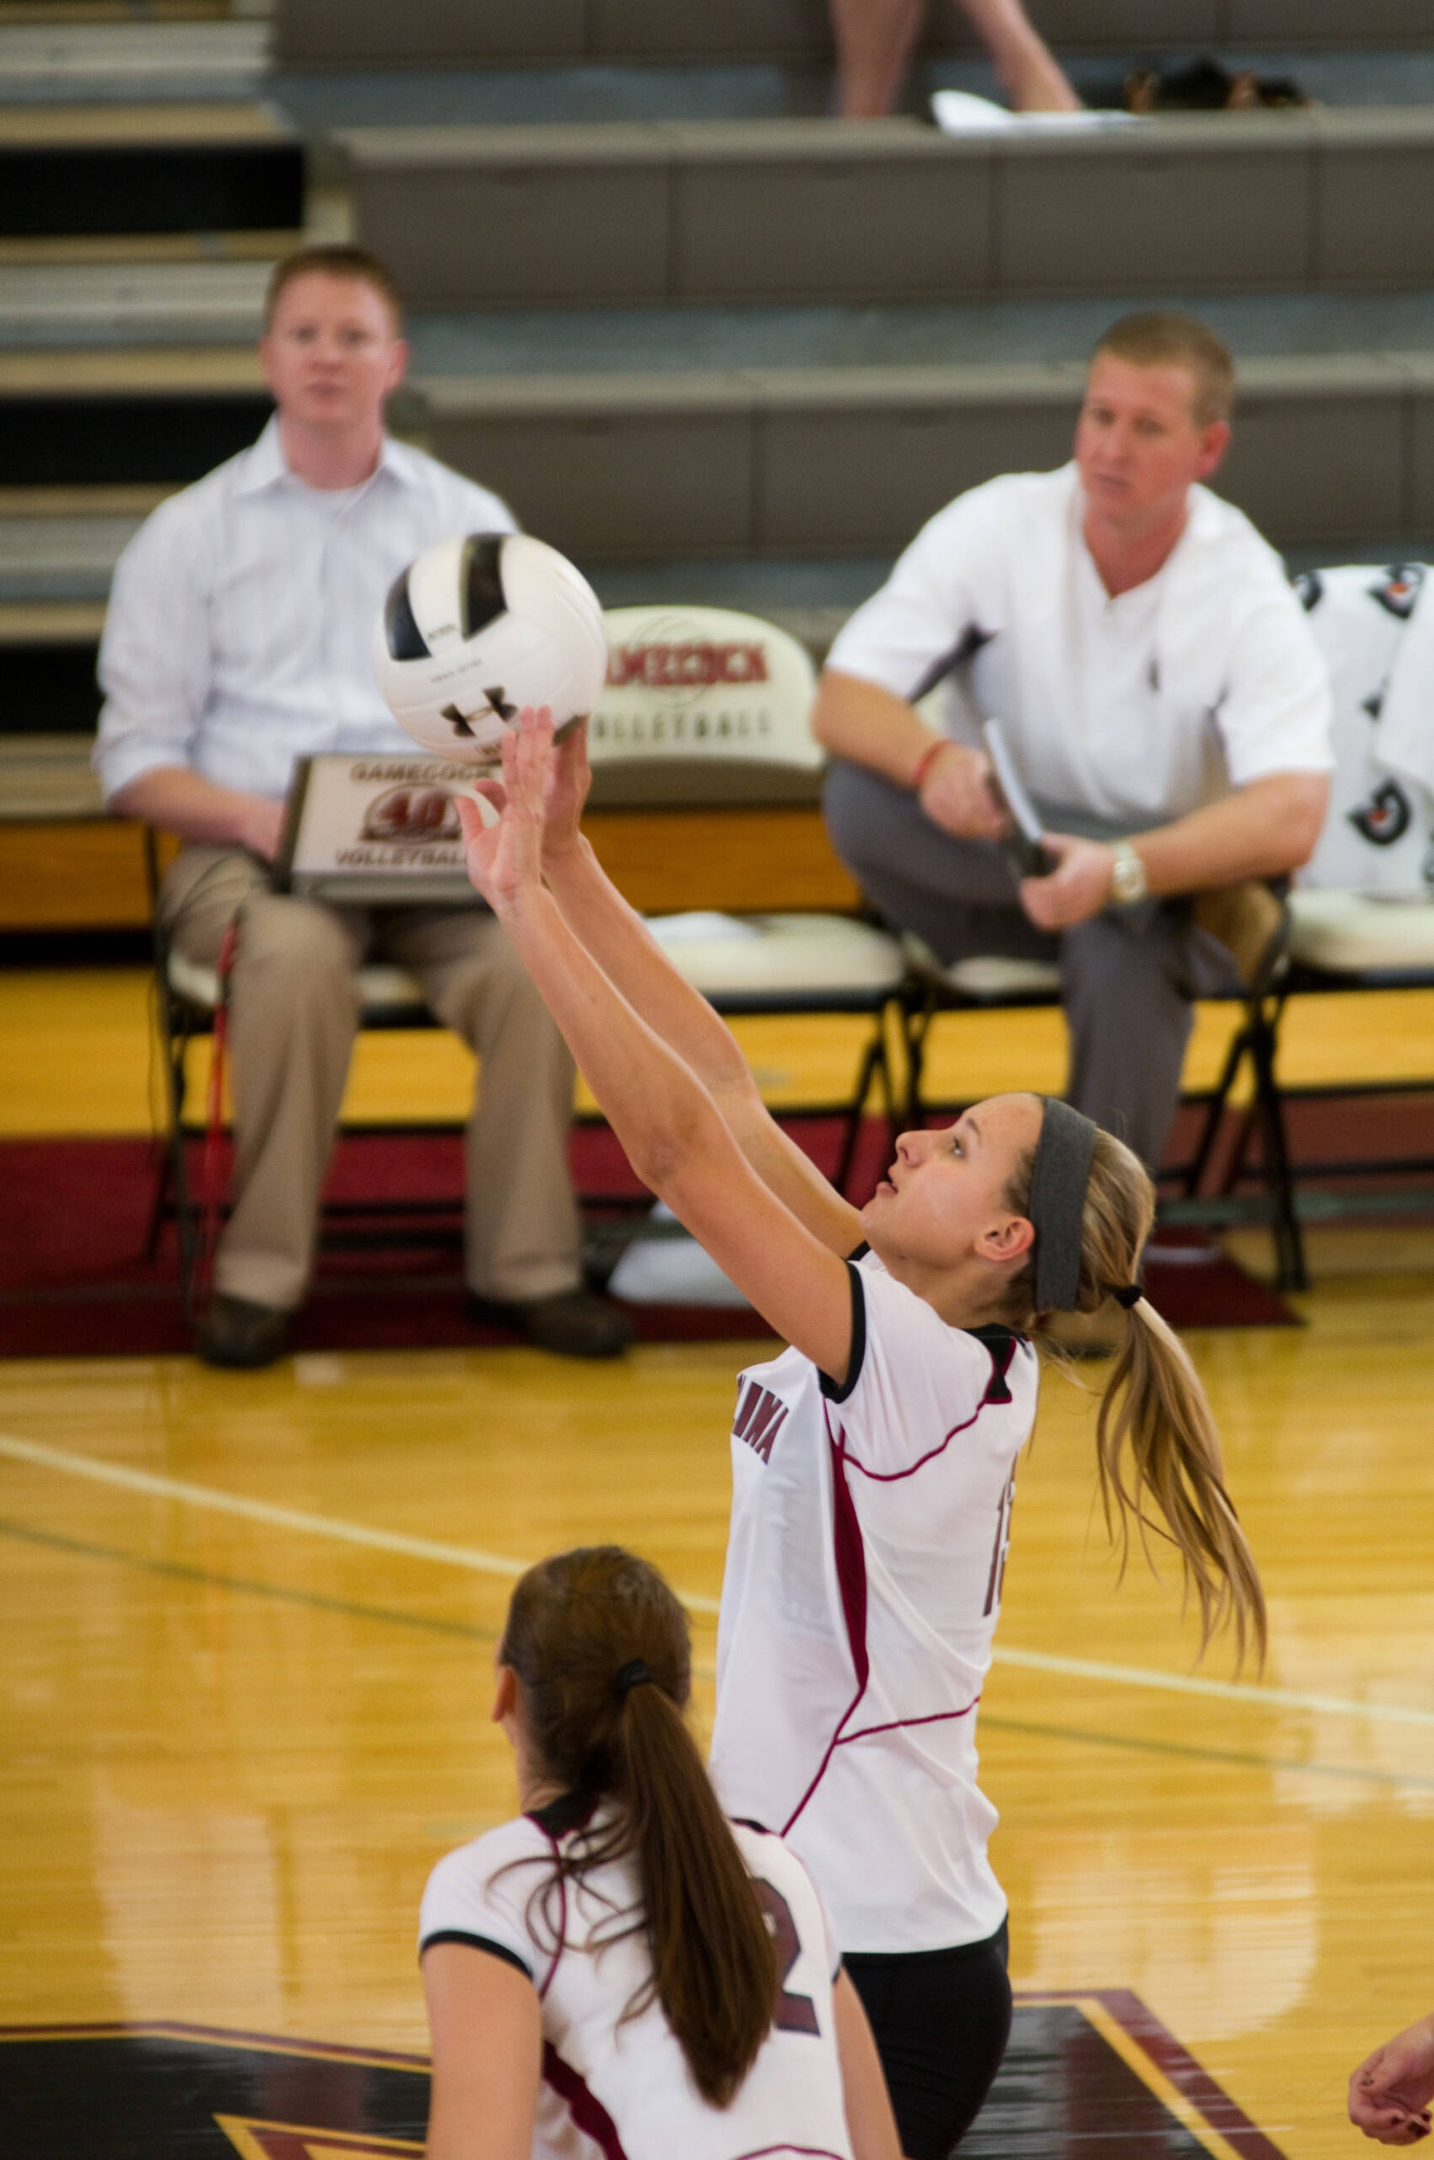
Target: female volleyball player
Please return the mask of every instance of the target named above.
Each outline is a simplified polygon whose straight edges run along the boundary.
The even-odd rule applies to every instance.
[[[500,1648],[494,1713],[515,1750],[524,1815],[445,1857],[431,1875],[422,1904],[420,1943],[434,2058],[427,2160],[511,2160],[583,2152],[645,2160],[734,2160],[758,2154],[825,2156],[825,2160],[897,2160],[897,2135],[870,2032],[806,1870],[777,1838],[724,1819],[683,1714],[690,1688],[687,1622],[680,1603],[655,1568],[614,1546],[567,1552],[531,1568],[514,1591]]]
[[[490,827],[461,800],[470,872],[525,961],[634,1166],[792,1347],[742,1375],[732,1436],[733,1512],[721,1608],[712,1774],[725,1807],[781,1831],[810,1867],[831,1910],[847,1970],[867,2006],[908,2160],[944,2160],[984,2099],[1009,2033],[1004,1899],[985,1852],[995,1813],[976,1786],[975,1713],[998,1610],[1017,1456],[1035,1417],[1038,1361],[1030,1339],[1054,1310],[1093,1311],[1115,1296],[1127,1319],[1097,1423],[1097,1466],[1108,1517],[1122,1548],[1132,1519],[1144,1535],[1153,1498],[1197,1596],[1204,1644],[1224,1622],[1262,1649],[1265,1617],[1256,1570],[1223,1486],[1215,1426],[1187,1355],[1132,1280],[1153,1218],[1153,1188],[1133,1154],[1063,1103],[1018,1093],[980,1103],[945,1130],[904,1134],[887,1176],[858,1215],[768,1117],[729,1030],[676,973],[599,868],[577,825],[588,774],[579,730],[554,754],[548,717],[529,713],[504,746],[504,784],[480,784],[501,817]]]

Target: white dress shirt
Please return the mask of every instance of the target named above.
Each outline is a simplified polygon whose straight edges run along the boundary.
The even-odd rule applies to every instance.
[[[1192,487],[1186,529],[1158,575],[1116,598],[1108,595],[1082,536],[1083,496],[1074,464],[1052,473],[1005,475],[960,496],[928,522],[899,560],[886,585],[849,620],[830,651],[828,665],[916,702],[949,673],[945,727],[957,740],[978,745],[981,719],[1001,718],[1023,777],[1043,808],[1066,807],[1131,831],[1172,820],[1259,778],[1288,770],[1330,770],[1328,682],[1323,662],[1279,559],[1242,513],[1202,487]]]
[[[295,756],[325,752],[400,753],[413,747],[382,702],[370,657],[373,627],[393,578],[423,549],[457,533],[516,529],[502,500],[413,448],[385,438],[377,470],[356,490],[314,490],[287,470],[276,417],[253,445],[159,506],[127,545],[116,568],[98,666],[104,701],[94,761],[107,799],[150,768],[184,766],[223,786],[277,799],[285,796]]]

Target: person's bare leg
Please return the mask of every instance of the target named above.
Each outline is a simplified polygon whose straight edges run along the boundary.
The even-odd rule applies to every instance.
[[[997,73],[1015,111],[1068,111],[1081,109],[1081,102],[1054,57],[1025,14],[1021,0],[959,0],[968,18],[988,49]]]
[[[880,117],[892,111],[925,10],[925,0],[829,0],[837,56],[840,117],[848,118]]]

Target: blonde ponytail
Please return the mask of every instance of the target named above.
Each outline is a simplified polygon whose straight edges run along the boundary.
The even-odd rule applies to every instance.
[[[1185,1582],[1199,1606],[1201,1655],[1215,1634],[1232,1629],[1238,1667],[1251,1652],[1263,1664],[1267,1631],[1264,1599],[1255,1562],[1225,1485],[1220,1442],[1211,1410],[1189,1354],[1144,1296],[1124,1305],[1122,1339],[1103,1390],[1096,1425],[1097,1470],[1106,1525],[1124,1572],[1133,1525],[1149,1560],[1149,1535],[1168,1539],[1180,1553]],[[1155,1195],[1148,1174],[1131,1151],[1104,1130],[1097,1131],[1082,1215],[1079,1283],[1074,1310],[1090,1315],[1131,1284],[1154,1219]],[[1028,1267],[1011,1285],[1010,1307],[1022,1329],[1041,1338],[1050,1316],[1032,1311],[1034,1272]],[[1015,1212],[1027,1212],[1032,1161],[1019,1168],[1006,1199]]]

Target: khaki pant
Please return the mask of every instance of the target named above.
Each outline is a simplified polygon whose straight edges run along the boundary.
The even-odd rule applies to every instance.
[[[566,1170],[565,1141],[572,1110],[575,1067],[525,968],[492,915],[480,909],[344,908],[270,892],[264,868],[245,852],[194,845],[183,850],[164,882],[159,912],[178,951],[213,966],[230,920],[240,929],[230,991],[230,1051],[235,1134],[233,1210],[216,1252],[215,1285],[223,1293],[287,1310],[301,1302],[311,1272],[320,1188],[340,1106],[360,1010],[354,970],[367,958],[381,958],[413,973],[432,1012],[471,1046],[481,1061],[480,1083],[466,1129],[466,1281],[480,1295],[506,1301],[537,1299],[572,1288],[580,1279],[577,1213]]]

